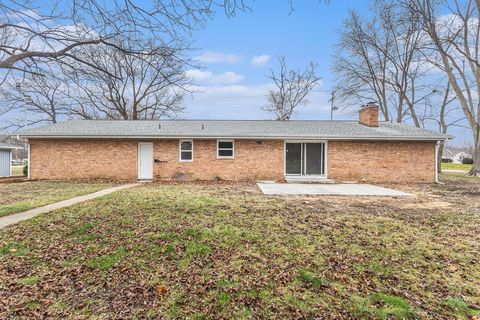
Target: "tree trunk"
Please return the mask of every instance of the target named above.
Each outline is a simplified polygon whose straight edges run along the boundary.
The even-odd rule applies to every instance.
[[[441,173],[442,160],[443,156],[443,151],[445,143],[444,141],[443,141],[439,143],[438,146],[437,161],[437,172],[440,173]]]
[[[445,120],[445,116],[446,100],[448,96],[448,88],[445,95],[445,98],[442,104],[440,112],[440,129],[439,131],[444,134],[447,134],[447,129],[448,127]],[[437,169],[438,173],[441,173],[442,160],[443,156],[444,147],[446,143],[446,141],[441,141],[443,142],[440,142],[438,147],[437,162]]]
[[[480,141],[479,136],[476,136],[474,140],[474,145],[473,160],[473,164],[472,168],[468,174],[467,175],[480,177]]]

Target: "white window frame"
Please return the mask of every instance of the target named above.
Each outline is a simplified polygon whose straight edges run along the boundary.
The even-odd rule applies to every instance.
[[[284,176],[287,177],[292,176],[313,177],[317,177],[328,178],[328,154],[329,156],[328,149],[328,140],[284,140],[284,152],[283,150],[284,156]],[[323,143],[325,147],[324,152],[325,152],[324,167],[325,172],[324,175],[308,175],[301,173],[303,174],[287,174],[286,171],[286,144],[288,143]],[[307,160],[302,159],[302,162]]]
[[[234,159],[235,155],[235,141],[233,140],[217,140],[217,159]],[[232,156],[220,156],[219,153],[220,150],[232,150]],[[232,144],[232,148],[219,148],[219,144],[222,142],[231,142]]]
[[[179,162],[193,162],[194,154],[194,144],[193,140],[185,139],[181,139],[183,140],[179,140]],[[187,150],[183,150],[185,152],[191,152],[192,157],[190,158],[192,159],[187,159],[183,160],[182,158],[182,146],[181,148],[182,142],[190,142],[191,144],[191,151]]]

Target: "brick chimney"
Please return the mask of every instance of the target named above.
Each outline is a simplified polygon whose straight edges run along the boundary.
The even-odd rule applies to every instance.
[[[359,123],[370,127],[378,127],[378,107],[374,102],[370,102],[362,107],[359,112]]]

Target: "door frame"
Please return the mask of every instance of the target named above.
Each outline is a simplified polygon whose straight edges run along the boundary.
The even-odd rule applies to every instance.
[[[328,178],[328,141],[326,140],[284,140],[284,148],[283,152],[284,160],[284,176],[296,176],[315,177]],[[324,164],[325,174],[321,175],[315,175],[303,174],[303,169],[301,174],[287,174],[286,171],[286,144],[288,143],[324,143],[325,148],[324,151],[325,152],[324,159]],[[306,158],[302,158],[302,162],[306,162]],[[302,163],[302,168],[303,168],[303,164]]]
[[[153,179],[153,174],[154,176],[153,169],[154,162],[153,159],[153,142],[139,142],[137,148],[137,179],[142,180],[146,180]],[[152,169],[151,171],[152,173],[151,177],[147,178],[141,177],[140,165],[141,153],[141,145],[151,145],[152,147]]]

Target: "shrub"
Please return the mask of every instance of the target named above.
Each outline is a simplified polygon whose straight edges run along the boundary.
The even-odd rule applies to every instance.
[[[26,176],[28,175],[28,166],[24,166],[23,169],[23,175]]]
[[[473,164],[473,158],[469,157],[467,157],[462,160],[462,164]]]

